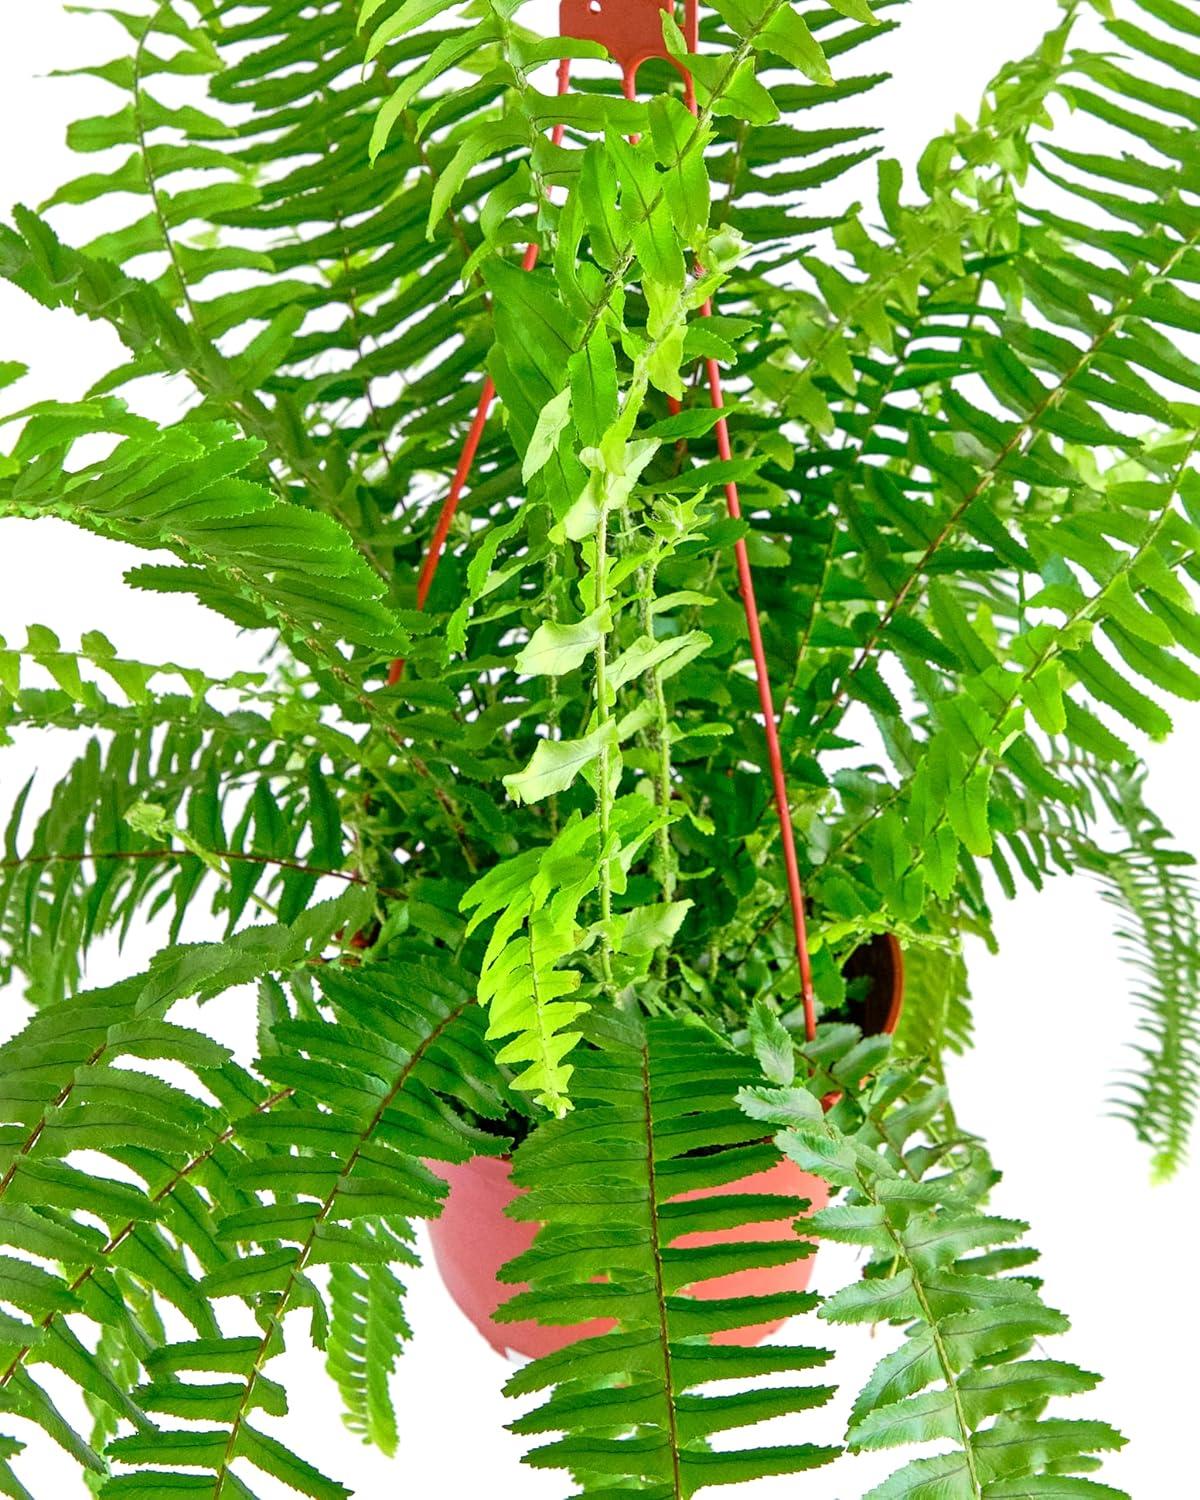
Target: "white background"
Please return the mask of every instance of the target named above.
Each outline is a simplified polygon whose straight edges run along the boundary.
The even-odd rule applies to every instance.
[[[999,1209],[1032,1220],[1050,1302],[1073,1315],[1074,1331],[1052,1351],[1107,1375],[1102,1391],[1070,1407],[1117,1422],[1132,1440],[1105,1475],[1140,1500],[1196,1493],[1182,1464],[1195,1402],[1193,1353],[1200,1335],[1192,1257],[1198,1225],[1200,1171],[1192,1167],[1169,1185],[1150,1186],[1146,1158],[1126,1127],[1106,1116],[1106,1100],[1134,1029],[1129,974],[1118,961],[1108,910],[1090,884],[1064,881],[998,909],[999,957],[970,953],[978,1025],[978,1050],[954,1069],[953,1086],[963,1123],[986,1136],[1007,1176],[998,1196]],[[498,1393],[506,1369],[450,1304],[433,1270],[413,1274],[410,1311],[417,1338],[396,1379],[403,1449],[393,1464],[346,1435],[317,1356],[303,1354],[302,1319],[288,1323],[294,1348],[292,1435],[301,1451],[372,1500],[398,1493],[444,1498],[486,1492],[491,1500],[550,1500],[565,1492],[561,1478],[522,1469],[519,1444],[501,1429],[514,1412]],[[149,661],[174,659],[218,673],[253,664],[255,648],[220,619],[185,601],[133,593],[120,580],[132,558],[124,549],[51,523],[0,522],[0,633],[19,639],[27,621],[48,623],[71,645],[85,628],[102,628],[124,653]],[[898,79],[868,99],[860,114],[886,123],[888,150],[907,161],[957,113],[972,116],[983,86],[1002,60],[1027,50],[1057,14],[1053,1],[914,0],[900,32],[880,45]],[[40,0],[9,19],[0,53],[0,209],[17,200],[35,204],[61,182],[91,166],[67,154],[62,138],[70,117],[118,108],[117,96],[88,80],[45,82],[36,75],[99,59],[95,29],[53,0]],[[0,284],[0,359],[23,358],[35,372],[5,409],[42,395],[76,396],[119,356],[107,331],[36,309],[12,288]],[[1183,706],[1174,741],[1151,749],[1150,799],[1188,849],[1200,850],[1195,758],[1200,712]],[[829,1469],[752,1488],[762,1500],[855,1500],[895,1464],[887,1456],[844,1460]],[[0,754],[0,809],[35,765],[41,767],[43,797],[76,748],[60,740],[24,741]],[[70,1464],[41,1444],[18,1465],[36,1500],[72,1500],[87,1494]],[[853,1389],[885,1345],[859,1330],[844,1336],[816,1326],[803,1336],[838,1348],[834,1373]],[[806,1418],[771,1440],[836,1441],[841,1408]],[[831,1291],[853,1273],[852,1256],[826,1246],[819,1255],[814,1286]],[[15,997],[5,997],[0,1033],[8,1033],[18,1012]],[[117,955],[103,953],[94,977],[115,971]],[[120,962],[133,967],[145,953],[129,950]]]

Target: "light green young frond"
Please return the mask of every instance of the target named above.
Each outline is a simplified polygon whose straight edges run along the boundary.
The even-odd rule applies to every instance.
[[[1058,1358],[1043,1357],[1043,1340],[1068,1329],[1067,1318],[1045,1304],[1028,1269],[1038,1256],[1022,1242],[1028,1225],[984,1211],[984,1200],[997,1179],[977,1141],[944,1136],[934,1123],[944,1114],[944,1089],[913,1088],[911,1075],[884,1070],[860,1092],[856,1086],[864,1065],[851,1027],[819,1038],[808,1054],[824,1076],[846,1092],[832,1108],[823,1109],[816,1092],[759,1088],[742,1094],[743,1106],[753,1119],[783,1126],[775,1141],[788,1158],[832,1184],[836,1201],[815,1213],[804,1228],[817,1238],[862,1247],[870,1260],[864,1277],[828,1297],[818,1315],[833,1323],[868,1326],[886,1322],[905,1327],[904,1341],[879,1361],[853,1406],[846,1437],[850,1452],[884,1450],[935,1441],[951,1443],[951,1451],[911,1460],[868,1492],[864,1500],[896,1500],[937,1493],[973,1500],[1024,1493],[1049,1495],[1070,1475],[1069,1494],[1116,1497],[1118,1491],[1079,1477],[1099,1466],[1099,1456],[1123,1447],[1125,1439],[1105,1422],[1046,1414],[1048,1402],[1092,1390],[1100,1378]]]

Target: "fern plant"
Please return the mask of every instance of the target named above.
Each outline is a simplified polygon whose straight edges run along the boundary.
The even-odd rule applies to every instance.
[[[77,732],[82,749],[53,791],[9,785],[0,879],[0,977],[14,985],[0,1076],[0,1413],[0,1492],[26,1500],[41,1439],[62,1445],[101,1497],[252,1496],[275,1481],[319,1500],[349,1492],[286,1423],[288,1348],[306,1319],[357,1435],[392,1452],[400,1429],[387,1384],[407,1337],[404,1280],[457,1167],[511,1156],[514,1215],[537,1236],[502,1275],[515,1290],[501,1318],[602,1326],[513,1374],[510,1390],[550,1394],[514,1424],[587,1500],[637,1493],[663,1500],[809,1469],[864,1449],[938,1442],[870,1491],[870,1500],[1116,1497],[1093,1473],[1120,1435],[1043,1409],[1096,1379],[1033,1345],[1067,1325],[1040,1300],[1022,1225],[987,1211],[996,1173],[945,1092],[945,1058],[972,1040],[963,937],[990,937],[994,895],[1075,871],[1100,879],[1138,966],[1137,1060],[1118,1102],[1164,1174],[1184,1160],[1200,1078],[1193,881],[1142,793],[1138,741],[1169,732],[1171,700],[1200,698],[1200,510],[1197,211],[1199,23],[1179,0],[1069,0],[1040,46],[996,75],[976,117],[929,143],[910,182],[874,139],[878,38],[904,22],[899,0],[735,0],[651,12],[653,54],[626,81],[569,4],[565,37],[535,33],[513,0],[450,6],[411,0],[150,0],[84,18],[113,108],[70,127],[81,174],[0,224],[0,274],[38,303],[111,328],[125,353],[93,387],[22,405],[19,363],[1,364],[0,517],[54,518],[147,551],[132,587],[190,597],[251,633],[244,673],[124,656],[97,630],[66,644],[40,622],[0,648],[0,744]],[[815,1236],[865,1248],[865,1275],[836,1294],[721,1295],[724,1276],[802,1262]],[[904,1326],[839,1434],[821,1410],[841,1377],[820,1343],[820,1320]],[[865,1034],[855,954],[888,935],[906,950],[908,990],[896,1042]],[[97,989],[87,971],[97,943],[138,934],[168,912],[167,945],[139,972]],[[193,1004],[253,985],[254,1046],[197,1023]],[[781,1159],[826,1184],[832,1204],[752,1186]],[[795,1314],[791,1343],[753,1346],[754,1329]],[[1057,131],[1066,107],[1089,125],[1087,151]],[[786,1445],[746,1431],[787,1416]],[[181,416],[148,415],[168,382]]]

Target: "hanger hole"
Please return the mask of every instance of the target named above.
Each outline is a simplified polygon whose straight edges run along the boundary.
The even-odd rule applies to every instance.
[[[588,9],[591,14],[600,14],[602,10],[602,0],[588,0]]]

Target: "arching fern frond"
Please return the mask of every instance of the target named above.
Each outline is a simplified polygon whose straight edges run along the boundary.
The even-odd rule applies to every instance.
[[[132,580],[153,587],[195,591],[202,601],[244,625],[274,626],[298,646],[330,657],[340,639],[383,653],[405,642],[398,622],[381,601],[383,589],[336,520],[274,499],[265,489],[240,477],[262,449],[228,424],[183,424],[163,431],[109,399],[66,408],[45,407],[32,414],[10,456],[10,474],[20,472],[20,483],[0,478],[0,513],[33,519],[54,515],[102,534],[148,548],[172,550],[186,564],[183,570],[141,569]],[[125,435],[105,459],[65,474],[59,466],[81,435]]]
[[[1194,874],[1195,859],[1177,847],[1165,827],[1143,799],[1144,778],[1137,774],[1104,781],[1105,806],[1127,842],[1115,849],[1080,840],[1074,849],[1079,866],[1095,874],[1107,902],[1121,913],[1115,935],[1135,976],[1135,996],[1140,1009],[1140,1039],[1134,1048],[1140,1065],[1120,1080],[1115,1108],[1154,1153],[1154,1171],[1163,1178],[1173,1175],[1185,1161],[1200,1096],[1200,886]]]
[[[172,909],[171,941],[203,894],[231,931],[258,907],[291,922],[309,903],[322,880],[368,888],[374,881],[357,869],[346,869],[341,792],[354,748],[331,726],[318,727],[309,741],[299,727],[288,745],[281,745],[267,716],[251,707],[222,712],[202,697],[169,694],[127,706],[94,705],[92,694],[28,688],[8,703],[8,724],[19,732],[34,726],[100,730],[56,784],[49,805],[35,817],[30,802],[41,786],[36,775],[13,801],[0,858],[0,978],[21,971],[28,979],[27,997],[37,1005],[62,999],[76,986],[93,943],[105,933],[126,934],[141,908]]]
[[[532,849],[496,865],[470,887],[460,903],[470,914],[467,936],[494,919],[481,961],[478,998],[489,1010],[488,1040],[503,1043],[496,1061],[514,1069],[513,1087],[530,1092],[538,1105],[560,1115],[570,1108],[572,1064],[566,1061],[582,1037],[581,1022],[597,990],[639,983],[646,975],[654,949],[677,931],[690,902],[656,903],[630,913],[616,912],[587,930],[580,925],[580,908],[600,884],[600,861],[607,862],[612,889],[618,899],[625,893],[628,869],[664,822],[664,815],[646,798],[636,793],[617,800],[611,810],[608,847],[602,845],[598,816],[573,816],[548,846]],[[593,966],[592,984],[584,981],[585,951],[608,943],[606,957]],[[561,765],[577,755],[577,745],[542,741],[548,752],[562,752]],[[540,773],[548,784],[559,772],[549,754]],[[527,792],[533,791],[533,775],[521,773]]]
[[[579,969],[562,963],[578,951],[581,940],[577,924],[580,905],[596,884],[597,829],[594,819],[574,822],[547,850],[531,850],[496,866],[471,887],[462,902],[469,914],[468,935],[488,920],[496,918],[481,965],[479,1000],[489,1008],[489,1039],[513,1038],[497,1055],[502,1063],[519,1065],[515,1086],[531,1091],[542,1106],[560,1114],[568,1108],[568,1086],[573,1068],[563,1060],[581,1038],[575,1024],[588,1008],[586,1000],[566,998],[578,993],[582,979]]]
[[[386,1448],[394,1444],[395,1424],[385,1378],[407,1332],[395,1267],[415,1264],[410,1220],[437,1216],[446,1186],[424,1161],[460,1162],[503,1143],[466,1124],[460,1109],[494,1120],[504,1118],[499,1079],[482,1043],[475,998],[454,975],[426,960],[370,964],[361,971],[326,967],[319,979],[332,1019],[313,1009],[277,1023],[257,1070],[288,1095],[288,1108],[247,1121],[243,1133],[259,1149],[232,1176],[243,1204],[219,1218],[215,1235],[223,1246],[242,1248],[202,1282],[206,1298],[248,1300],[258,1311],[259,1332],[201,1350],[167,1346],[160,1362],[180,1376],[216,1369],[235,1376],[214,1395],[210,1386],[187,1379],[174,1381],[172,1404],[160,1408],[208,1425],[116,1441],[112,1454],[141,1472],[112,1480],[102,1493],[125,1496],[185,1482],[177,1463],[204,1469],[206,1491],[214,1496],[252,1493],[239,1475],[241,1460],[319,1497],[346,1492],[253,1425],[258,1408],[270,1411],[284,1398],[265,1368],[283,1349],[287,1314],[303,1306],[311,1311],[314,1341],[327,1350],[330,1366],[345,1394],[350,1421]],[[332,1319],[313,1270],[333,1266]]]
[[[101,723],[117,708],[109,697],[115,685],[129,705],[143,707],[172,694],[171,679],[177,695],[180,683],[188,689],[194,704],[200,705],[214,688],[241,691],[264,685],[263,673],[241,672],[216,680],[201,670],[172,663],[154,664],[123,658],[100,631],[86,632],[77,651],[64,648],[56,633],[46,626],[28,625],[24,645],[0,643],[0,704],[19,703],[28,681],[27,667],[40,668],[71,706]]]
[[[764,1226],[794,1217],[806,1206],[802,1199],[760,1192],[717,1192],[779,1160],[756,1124],[736,1110],[736,1093],[756,1077],[757,1067],[698,1026],[614,1018],[610,1012],[595,1035],[600,1045],[577,1051],[572,1091],[577,1107],[565,1120],[543,1124],[515,1154],[512,1174],[523,1192],[510,1211],[521,1219],[543,1223],[532,1249],[505,1267],[504,1279],[530,1283],[497,1316],[565,1326],[598,1317],[614,1318],[616,1328],[533,1362],[509,1378],[511,1395],[553,1389],[548,1401],[512,1425],[518,1433],[564,1433],[526,1458],[537,1467],[567,1468],[588,1497],[631,1492],[661,1500],[684,1500],[702,1488],[806,1470],[831,1460],[837,1451],[817,1444],[731,1448],[708,1440],[783,1414],[811,1410],[833,1394],[827,1386],[764,1384],[752,1391],[707,1390],[710,1385],[818,1369],[830,1356],[825,1350],[793,1345],[742,1346],[737,1331],[813,1307],[815,1298],[802,1293],[706,1299],[690,1290],[731,1272],[788,1264],[811,1252],[799,1239],[690,1244],[688,1236],[739,1226]]]
[[[118,1421],[145,1431],[151,1406],[144,1393],[131,1395],[117,1373],[78,1336],[68,1319],[75,1314],[105,1331],[110,1346],[143,1365],[154,1349],[152,1333],[139,1320],[124,1278],[140,1284],[206,1338],[217,1328],[192,1266],[211,1270],[228,1261],[229,1251],[218,1244],[208,1195],[218,1188],[241,1123],[281,1102],[287,1091],[271,1094],[230,1061],[229,1052],[203,1034],[163,1019],[172,996],[190,993],[200,983],[193,956],[183,951],[166,957],[166,967],[45,1009],[3,1048],[3,1172],[0,1176],[0,1240],[16,1254],[5,1257],[4,1298],[17,1316],[5,1315],[0,1345],[0,1408],[37,1423],[93,1475],[107,1472],[106,1462],[60,1413],[32,1371],[47,1364],[109,1410],[99,1429],[105,1436]],[[212,992],[246,974],[245,944],[234,943],[218,965],[209,954],[205,987]],[[188,1070],[185,1084],[162,1077],[163,1062]],[[87,1171],[76,1162],[79,1152],[93,1153]]]
[[[1125,1440],[1106,1423],[1044,1414],[1049,1401],[1092,1390],[1099,1379],[1064,1360],[1041,1357],[1040,1341],[1069,1327],[1065,1317],[1046,1306],[1029,1271],[1038,1253],[1022,1244],[1027,1225],[987,1213],[981,1205],[997,1178],[976,1141],[944,1137],[933,1125],[945,1108],[944,1089],[913,1086],[913,1073],[886,1069],[860,1093],[855,1085],[865,1067],[851,1027],[821,1035],[809,1052],[819,1081],[832,1074],[845,1093],[830,1110],[807,1088],[746,1090],[741,1102],[753,1118],[785,1127],[775,1138],[780,1149],[806,1171],[815,1172],[845,1196],[814,1214],[804,1227],[818,1238],[861,1246],[870,1258],[864,1277],[824,1301],[819,1316],[848,1326],[888,1322],[905,1326],[905,1341],[880,1361],[853,1406],[846,1438],[851,1451],[882,1450],[933,1441],[950,1442],[951,1451],[914,1459],[869,1491],[866,1500],[915,1500],[936,1495],[972,1500],[1061,1495],[1113,1500],[1120,1492],[1082,1477],[1099,1466],[1098,1455],[1120,1448]]]

